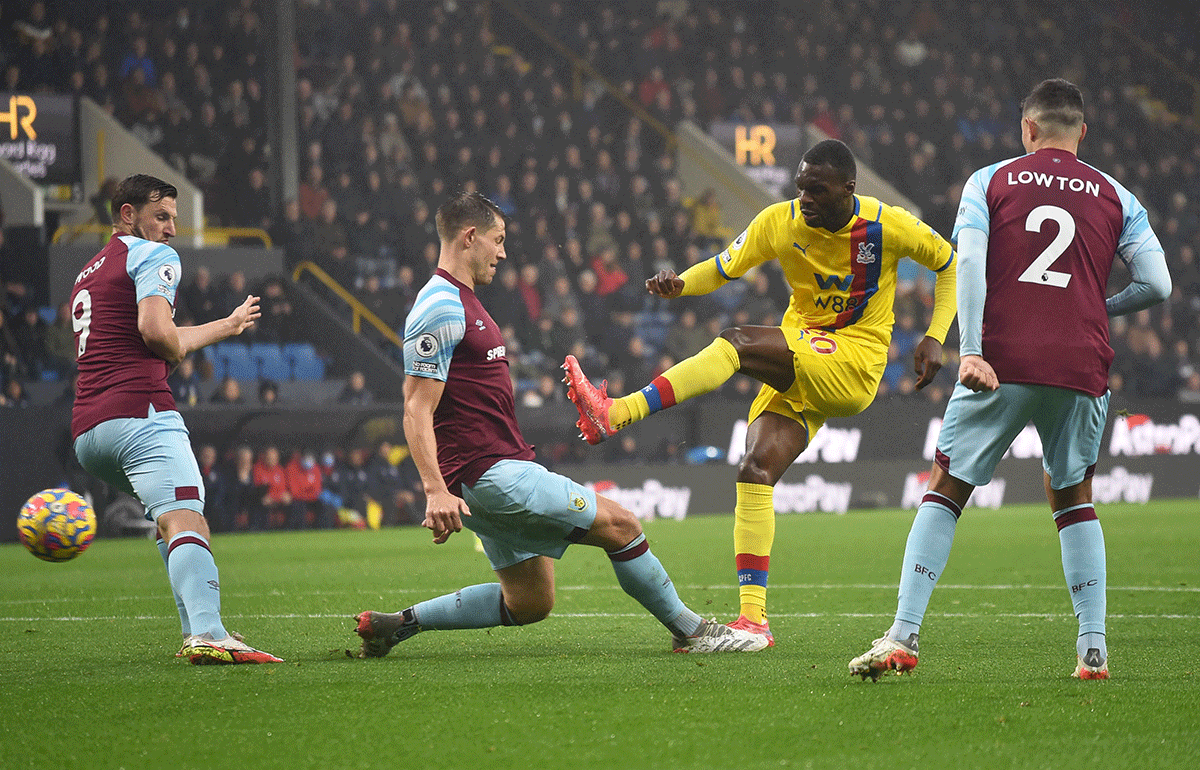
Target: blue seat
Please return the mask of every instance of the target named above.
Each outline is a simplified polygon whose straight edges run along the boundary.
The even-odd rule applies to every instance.
[[[248,346],[238,342],[224,342],[213,346],[214,362],[214,372],[216,376],[227,377],[242,381],[258,379],[258,363],[251,357]]]
[[[291,364],[285,359],[282,349],[278,344],[270,343],[252,343],[249,349],[250,357],[256,362],[258,377],[273,380],[277,382],[291,379]]]
[[[56,308],[49,306],[43,306],[38,308],[39,315],[43,322],[48,325],[52,325],[56,319],[57,313]]]
[[[283,354],[290,366],[292,380],[315,381],[323,380],[325,376],[325,362],[316,351],[312,345],[307,343],[290,343],[283,346]]]

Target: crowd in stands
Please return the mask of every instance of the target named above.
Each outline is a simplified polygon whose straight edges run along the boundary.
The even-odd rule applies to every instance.
[[[346,451],[331,447],[319,452],[310,448],[288,449],[269,443],[256,450],[247,444],[237,445],[223,458],[213,444],[200,444],[195,450],[205,485],[205,516],[214,531],[261,531],[270,529],[355,528],[418,524],[424,516],[424,492],[415,467],[406,450],[383,440],[372,448],[356,447]]]
[[[909,198],[937,231],[949,236],[962,183],[974,168],[1020,153],[1018,100],[1042,77],[1062,74],[1085,89],[1089,128],[1081,156],[1123,183],[1145,203],[1166,250],[1176,289],[1167,304],[1113,323],[1114,393],[1200,400],[1200,141],[1184,104],[1157,105],[1146,96],[1145,72],[1160,78],[1160,90],[1173,91],[1158,61],[1129,46],[1121,27],[1195,63],[1195,27],[1135,13],[1119,2],[1033,6],[1016,0],[965,3],[950,20],[930,0],[819,0],[800,14],[779,4],[742,2],[574,3],[546,0],[521,4],[542,28],[616,87],[614,94],[592,77],[575,81],[560,54],[496,3],[302,0],[297,3],[297,118],[301,187],[280,213],[266,207],[274,154],[265,141],[263,2],[73,4],[4,2],[2,64],[9,87],[79,93],[93,98],[205,189],[211,223],[263,227],[284,250],[287,266],[311,259],[397,330],[438,256],[433,211],[451,188],[479,189],[511,215],[506,265],[482,297],[505,330],[520,401],[531,405],[563,398],[547,381],[566,352],[577,355],[588,372],[607,373],[611,393],[638,386],[731,324],[778,322],[789,293],[773,265],[706,297],[665,303],[647,297],[641,281],[664,266],[679,271],[719,250],[744,223],[723,221],[718,195],[680,189],[673,142],[656,129],[687,118],[706,128],[715,120],[809,123],[847,142],[859,157]],[[932,307],[928,277],[911,270],[899,285],[895,335],[882,393],[944,401],[953,379],[953,361],[924,393],[914,396],[910,359]],[[24,308],[9,302],[0,343],[18,352]],[[19,380],[20,354],[5,352],[5,380]],[[726,386],[736,394],[749,388],[740,376]],[[282,322],[275,334],[304,334]]]

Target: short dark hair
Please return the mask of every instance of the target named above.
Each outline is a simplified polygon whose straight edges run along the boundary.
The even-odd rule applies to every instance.
[[[835,139],[828,139],[817,143],[804,154],[801,162],[811,165],[828,165],[842,173],[846,181],[856,180],[856,163],[849,147],[844,143]]]
[[[135,174],[127,177],[118,184],[111,200],[111,212],[114,221],[119,221],[120,209],[127,203],[139,210],[149,202],[153,202],[166,198],[178,198],[178,192],[175,186],[153,176],[142,174]]]
[[[1062,78],[1052,78],[1040,82],[1021,103],[1022,115],[1036,118],[1037,122],[1052,133],[1077,128],[1084,122],[1084,109],[1082,93],[1076,85]]]
[[[436,228],[440,239],[446,241],[452,240],[457,233],[464,228],[473,226],[482,232],[489,230],[497,219],[502,222],[506,221],[504,214],[496,204],[480,193],[459,191],[439,207],[436,213]]]

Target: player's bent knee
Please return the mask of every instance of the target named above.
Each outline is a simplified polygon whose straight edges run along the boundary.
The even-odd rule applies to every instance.
[[[640,522],[632,512],[613,501],[597,495],[597,515],[589,532],[580,542],[584,544],[602,547],[609,551],[614,551],[624,547],[643,533]]]
[[[542,621],[550,615],[554,602],[553,596],[540,596],[538,597],[524,597],[513,600],[505,598],[505,607],[511,620],[516,625],[521,626],[528,625]]]
[[[737,482],[773,486],[777,480],[777,476],[756,457],[752,454],[747,454],[741,460],[738,467]]]

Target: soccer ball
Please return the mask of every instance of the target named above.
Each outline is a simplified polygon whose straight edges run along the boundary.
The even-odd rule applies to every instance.
[[[96,532],[97,524],[93,508],[84,498],[66,488],[55,488],[42,491],[34,495],[24,504],[18,517],[18,532],[20,540],[33,555],[45,561],[58,562],[71,560],[88,548]]]

